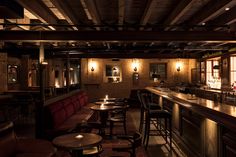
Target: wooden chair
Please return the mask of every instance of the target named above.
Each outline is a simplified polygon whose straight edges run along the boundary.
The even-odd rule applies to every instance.
[[[111,117],[109,118],[110,126],[110,133],[111,137],[113,134],[113,130],[115,122],[116,123],[122,123],[123,125],[124,130],[125,134],[127,134],[126,121],[126,112],[128,108],[128,107],[129,106],[125,105],[123,106],[121,107],[123,108],[118,109],[113,112],[112,113]]]
[[[136,150],[140,145],[141,147],[142,141],[142,136],[139,132],[135,132],[132,136],[125,135],[121,136],[117,136],[118,139],[124,140],[128,141],[129,144],[125,146],[121,146],[113,147],[112,150],[118,152],[126,152],[130,153],[130,157],[136,157]]]
[[[83,150],[83,157],[99,157],[99,156],[103,151],[102,145],[100,143],[100,145],[88,148],[84,149]]]

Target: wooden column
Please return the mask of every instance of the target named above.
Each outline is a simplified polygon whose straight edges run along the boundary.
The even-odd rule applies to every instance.
[[[0,92],[4,92],[7,91],[7,87],[8,89],[7,84],[7,53],[0,53],[0,83],[1,81],[0,86]]]
[[[70,90],[70,88],[69,90],[70,84],[70,64],[69,53],[67,52],[66,68],[66,90],[68,94]]]
[[[40,99],[36,104],[36,137],[38,138],[42,138],[43,136],[44,119],[43,110],[45,102],[45,71],[46,66],[47,65],[43,64],[44,58],[44,47],[43,43],[40,43],[39,60],[39,66],[40,84]]]

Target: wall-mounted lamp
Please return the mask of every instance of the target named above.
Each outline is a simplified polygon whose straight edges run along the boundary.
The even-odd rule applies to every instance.
[[[94,67],[91,67],[91,71],[93,72],[94,71]]]
[[[97,63],[93,61],[90,61],[89,65],[91,73],[92,72],[94,72],[97,67]]]
[[[134,72],[137,72],[138,71],[139,63],[137,59],[133,59],[132,64],[132,68]]]
[[[179,62],[176,63],[176,68],[177,72],[180,72],[182,64]]]
[[[179,72],[180,71],[180,67],[177,67],[177,71]]]

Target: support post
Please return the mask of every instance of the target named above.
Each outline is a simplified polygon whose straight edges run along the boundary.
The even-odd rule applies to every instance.
[[[66,66],[66,90],[68,94],[70,90],[70,88],[69,90],[70,86],[70,65],[69,52],[67,52]]]
[[[39,65],[40,83],[40,98],[38,102],[36,102],[36,127],[35,125],[36,131],[35,129],[36,134],[36,138],[41,138],[43,137],[43,133],[44,129],[43,130],[44,124],[44,113],[43,113],[45,101],[45,71],[46,65],[41,63],[45,62],[44,61],[44,47],[43,43],[40,43],[39,60]]]

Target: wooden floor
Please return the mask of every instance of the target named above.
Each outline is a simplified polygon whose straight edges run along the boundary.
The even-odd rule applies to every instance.
[[[146,152],[142,145],[142,147],[138,149],[137,153],[137,157],[186,157],[186,156],[176,144],[174,140],[173,145],[172,151],[171,149],[170,151],[169,145],[165,143],[165,141],[162,137],[158,136],[151,136],[147,150]],[[136,107],[135,109],[129,109],[127,114],[128,116],[127,128],[128,132],[132,132],[136,130],[138,130],[139,120],[139,111]],[[15,129],[18,136],[23,137],[33,137],[34,135],[34,127],[31,122],[30,124],[24,123],[26,124],[17,125]],[[113,145],[106,140],[104,143],[104,151],[101,155],[101,157],[118,156],[112,152],[105,147],[110,147]],[[123,132],[122,127],[120,128],[115,129],[115,131],[122,132]],[[122,156],[127,156],[129,155],[122,154]]]

